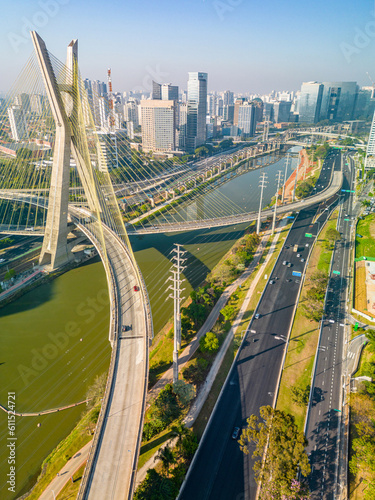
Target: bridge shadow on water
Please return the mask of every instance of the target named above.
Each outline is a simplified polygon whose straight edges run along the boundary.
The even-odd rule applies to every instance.
[[[28,291],[13,301],[3,307],[0,308],[0,323],[2,317],[10,316],[14,314],[18,314],[24,312],[29,311],[49,302],[55,297],[55,285],[56,287],[55,279],[51,279],[43,283]],[[75,269],[86,267],[101,261],[98,256],[79,265]]]
[[[134,252],[146,251],[153,248],[170,261],[172,255],[171,253],[175,243],[182,245],[183,249],[186,253],[184,257],[186,259],[185,264],[186,268],[184,274],[187,280],[193,289],[200,285],[204,279],[211,270],[206,263],[195,254],[188,250],[188,246],[195,245],[198,251],[200,245],[220,243],[235,241],[244,234],[244,230],[249,223],[234,226],[238,229],[229,230],[225,227],[225,231],[215,228],[205,229],[180,233],[168,233],[147,235],[131,236],[130,238],[132,247]],[[220,253],[215,250],[214,245],[212,249],[203,251],[202,256],[207,258],[207,254]],[[147,275],[145,275],[146,283],[147,286]],[[218,256],[217,261],[222,257]],[[226,253],[223,250],[222,254]]]

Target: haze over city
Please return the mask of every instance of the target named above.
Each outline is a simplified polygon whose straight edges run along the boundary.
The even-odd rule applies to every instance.
[[[357,81],[361,86],[370,84],[366,72],[372,73],[369,63],[374,46],[374,1],[363,0],[359,6],[348,0],[315,1],[310,3],[293,0],[286,2],[271,0],[256,3],[249,0],[166,0],[156,3],[151,0],[136,2],[114,1],[108,4],[96,1],[42,0],[35,2],[21,0],[9,4],[2,11],[0,26],[2,50],[0,56],[0,91],[7,90],[32,52],[29,30],[35,29],[46,39],[50,40],[50,52],[63,61],[66,55],[61,50],[69,39],[78,38],[80,50],[80,68],[84,78],[105,79],[107,66],[112,68],[114,91],[121,91],[145,87],[153,78],[157,81],[172,81],[181,88],[186,88],[187,71],[204,71],[209,73],[209,90],[224,90],[228,88],[235,92],[250,92],[267,93],[274,89],[298,90],[302,81]]]

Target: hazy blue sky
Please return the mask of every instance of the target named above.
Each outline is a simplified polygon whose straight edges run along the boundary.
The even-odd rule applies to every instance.
[[[238,92],[268,92],[272,89],[299,89],[301,81],[318,80],[354,80],[363,85],[370,84],[366,71],[375,79],[375,31],[374,0],[316,0],[312,1],[300,0],[140,0],[136,1],[118,0],[110,2],[94,0],[16,0],[5,4],[4,0],[0,3],[0,90],[7,90],[20,72],[32,52],[32,44],[27,31],[33,28],[42,36],[51,52],[61,60],[65,60],[65,48],[72,38],[78,38],[81,74],[85,78],[106,80],[106,69],[111,66],[114,91],[120,91],[138,88],[148,90],[152,77],[161,82],[172,82],[186,89],[187,71],[203,71],[209,73],[209,90],[232,90]]]

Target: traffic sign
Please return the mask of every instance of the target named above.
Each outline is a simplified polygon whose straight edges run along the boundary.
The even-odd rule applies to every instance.
[[[305,233],[305,237],[311,238],[314,236],[310,233]]]
[[[341,410],[337,409],[332,409],[337,412],[341,412]]]
[[[333,274],[340,275],[340,271],[333,270]]]
[[[292,216],[287,216],[286,218],[294,219],[296,217]]]
[[[359,326],[359,324],[357,321],[355,324],[354,330],[357,331]]]
[[[344,219],[344,221],[350,221],[350,219],[346,219],[348,218]]]

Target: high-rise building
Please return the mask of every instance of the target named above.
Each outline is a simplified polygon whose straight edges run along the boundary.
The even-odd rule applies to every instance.
[[[234,104],[230,105],[224,105],[223,110],[223,120],[225,121],[229,121],[233,123],[234,115]]]
[[[176,150],[176,113],[175,111],[176,101],[172,100],[160,100],[141,100],[142,127],[142,147],[145,152],[149,151],[162,153]]]
[[[367,150],[365,162],[365,169],[368,170],[375,168],[375,111],[374,113],[371,127],[367,146]]]
[[[186,150],[186,146],[187,124],[187,103],[180,103],[179,106],[179,118],[178,133],[177,142],[179,149],[183,151]]]
[[[299,96],[298,107],[299,119],[300,123],[317,123],[319,120],[322,100],[323,88],[323,84],[316,82],[304,82],[301,87],[301,91]]]
[[[238,133],[242,135],[251,136],[255,134],[257,120],[258,108],[259,110],[258,102],[249,101],[248,99],[244,98],[239,98],[235,100],[234,109],[234,115],[233,124],[238,127],[239,131]]]
[[[133,122],[135,128],[139,126],[138,111],[138,103],[134,98],[130,98],[128,102],[124,105],[124,117],[126,122]]]
[[[323,90],[320,116],[320,120],[340,121],[339,122],[353,119],[358,92],[358,86],[356,82],[322,82]]]
[[[160,84],[153,81],[152,84],[152,100],[174,100],[178,101],[178,93],[179,91],[178,86],[174,86],[170,83]]]
[[[287,122],[289,121],[290,112],[292,103],[291,101],[280,101],[275,103],[274,104],[274,120],[276,123]]]
[[[228,90],[223,93],[223,106],[229,105],[233,105],[234,103],[234,93]]]
[[[241,135],[252,136],[255,134],[256,124],[256,109],[253,103],[247,101],[243,103],[243,104],[239,106],[238,121],[237,125],[240,130]]]
[[[369,88],[363,87],[359,90],[357,98],[354,119],[360,119],[367,120],[371,118],[375,110],[375,103],[374,88]]]
[[[30,95],[30,111],[35,114],[39,116],[42,114],[43,110],[42,99],[42,95],[38,94],[32,94],[34,95]]]
[[[26,118],[24,111],[20,106],[12,106],[8,108],[8,114],[11,130],[13,140],[19,142],[24,140],[29,137],[27,125]]]
[[[188,89],[187,118],[187,130],[186,145],[187,151],[192,152],[206,141],[206,124],[207,102],[207,84],[208,74],[201,72],[189,72]]]

